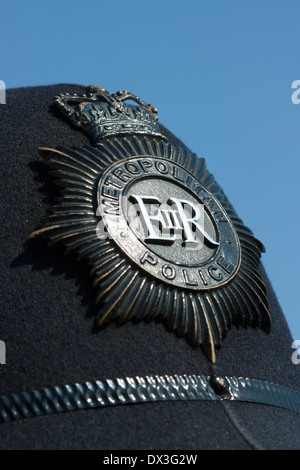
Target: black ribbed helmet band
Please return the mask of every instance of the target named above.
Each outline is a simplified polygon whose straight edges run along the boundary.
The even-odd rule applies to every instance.
[[[110,380],[85,382],[53,387],[1,397],[0,402],[0,422],[5,423],[26,418],[41,416],[69,411],[107,406],[141,403],[169,401],[210,401],[223,400],[249,402],[279,407],[300,413],[300,392],[280,385],[248,378],[234,377],[183,375],[165,375],[128,378],[121,378]]]

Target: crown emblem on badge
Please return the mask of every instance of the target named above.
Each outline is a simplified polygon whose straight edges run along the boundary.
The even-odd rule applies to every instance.
[[[85,94],[61,94],[55,98],[55,103],[65,115],[69,118],[72,123],[86,132],[95,146],[100,140],[111,135],[120,134],[132,134],[132,133],[153,135],[165,138],[159,131],[158,124],[157,110],[152,104],[147,104],[138,97],[127,91],[118,91],[112,95],[104,88],[93,86],[88,86]],[[127,103],[130,100],[136,102],[138,106]]]

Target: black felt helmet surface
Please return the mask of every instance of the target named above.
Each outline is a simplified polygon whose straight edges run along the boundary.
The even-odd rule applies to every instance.
[[[203,177],[203,186],[215,195],[205,208],[208,231],[199,228],[204,238],[202,268],[183,259],[180,274],[169,248],[174,236],[172,231],[168,245],[159,242],[155,252],[153,247],[135,259],[138,248],[123,244],[121,236],[100,253],[105,261],[115,243],[114,254],[128,269],[114,277],[117,292],[107,287],[114,295],[107,297],[103,283],[91,283],[90,268],[84,256],[78,261],[76,251],[64,256],[65,244],[47,248],[44,238],[29,236],[41,230],[41,220],[46,219],[44,233],[49,233],[49,208],[58,221],[58,237],[66,237],[62,207],[54,208],[62,194],[39,156],[37,148],[43,147],[42,153],[58,178],[57,154],[44,150],[58,147],[66,165],[80,153],[81,161],[71,168],[72,179],[83,174],[83,160],[106,158],[109,163],[100,170],[119,186],[132,178],[124,193],[142,204],[146,199],[136,199],[140,183],[133,178],[136,171],[148,171],[145,157],[150,155],[154,144],[146,151],[145,129],[136,128],[136,138],[130,132],[117,141],[111,135],[99,143],[99,128],[94,135],[99,155],[92,150],[80,151],[85,146],[92,146],[89,138],[65,118],[53,104],[53,98],[61,93],[84,95],[87,90],[82,86],[63,84],[48,86],[7,90],[7,105],[1,107],[2,228],[1,233],[1,309],[0,338],[6,345],[6,364],[0,364],[0,397],[69,384],[141,377],[205,376],[217,394],[222,392],[222,377],[247,378],[277,384],[300,391],[300,368],[291,361],[291,335],[273,290],[261,264],[257,266],[256,283],[265,307],[249,307],[249,289],[254,281],[249,273],[248,285],[242,277],[238,281],[241,291],[233,283],[241,267],[244,273],[249,272],[248,244],[258,257],[263,249],[259,241],[251,243],[249,231],[241,227],[226,196],[185,145],[161,125],[154,122],[153,140],[158,158],[152,174],[147,174],[148,189],[156,182],[155,202],[165,192],[171,191],[174,183],[164,175],[172,162],[173,176],[181,188],[172,199],[180,212],[180,204],[192,190],[183,188],[183,178],[191,184],[195,168]],[[41,415],[0,424],[0,449],[295,449],[299,449],[300,413],[283,408],[259,403],[222,400],[160,401],[101,407]],[[78,210],[87,220],[91,212],[84,192],[82,206],[79,202],[80,185],[68,193],[77,200],[73,210],[74,224]],[[236,224],[225,233],[221,224],[229,213]],[[230,244],[230,263],[225,264],[221,250]],[[85,246],[77,229],[76,234],[68,232],[68,237]],[[128,178],[117,162],[123,158],[127,162]],[[145,114],[138,116],[141,122],[147,114],[156,115],[155,108],[146,108]],[[86,173],[87,186],[91,174],[97,172],[92,163]],[[236,319],[228,314],[231,303],[239,313]],[[223,306],[218,293],[225,292],[228,307]],[[104,296],[105,302],[95,307],[96,296]],[[100,272],[99,279],[111,279],[112,274]],[[187,319],[196,317],[199,312],[198,328]],[[112,163],[109,159],[115,153],[123,156]],[[162,256],[161,271],[153,271]],[[132,317],[132,321],[125,321],[125,309]],[[91,183],[91,198],[98,198]],[[217,263],[204,268],[212,258]],[[204,293],[198,294],[200,280]],[[93,271],[104,267],[98,262]],[[116,321],[106,322],[111,314]],[[148,285],[149,295],[141,289]],[[184,256],[178,247],[176,256]],[[74,145],[77,149],[73,154],[69,151]],[[210,249],[220,256],[210,256]],[[165,299],[163,308],[159,303],[159,299]],[[160,178],[157,185],[154,170]],[[273,323],[270,329],[268,312]],[[201,271],[196,282],[195,272]],[[230,285],[230,293],[223,290]],[[220,203],[218,210],[211,208]],[[239,242],[242,246],[240,261]]]

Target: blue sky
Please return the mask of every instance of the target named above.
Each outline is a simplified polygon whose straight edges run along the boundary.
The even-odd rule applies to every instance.
[[[159,120],[185,142],[188,147],[207,160],[208,169],[213,172],[243,220],[265,244],[267,251],[263,256],[263,262],[285,314],[294,339],[300,339],[300,319],[298,301],[300,259],[299,238],[300,106],[292,103],[292,82],[300,79],[299,59],[300,47],[300,0],[85,0],[18,0],[0,0],[0,79],[5,81],[7,88],[65,83],[92,84],[103,86],[112,92],[127,89],[159,108]]]

